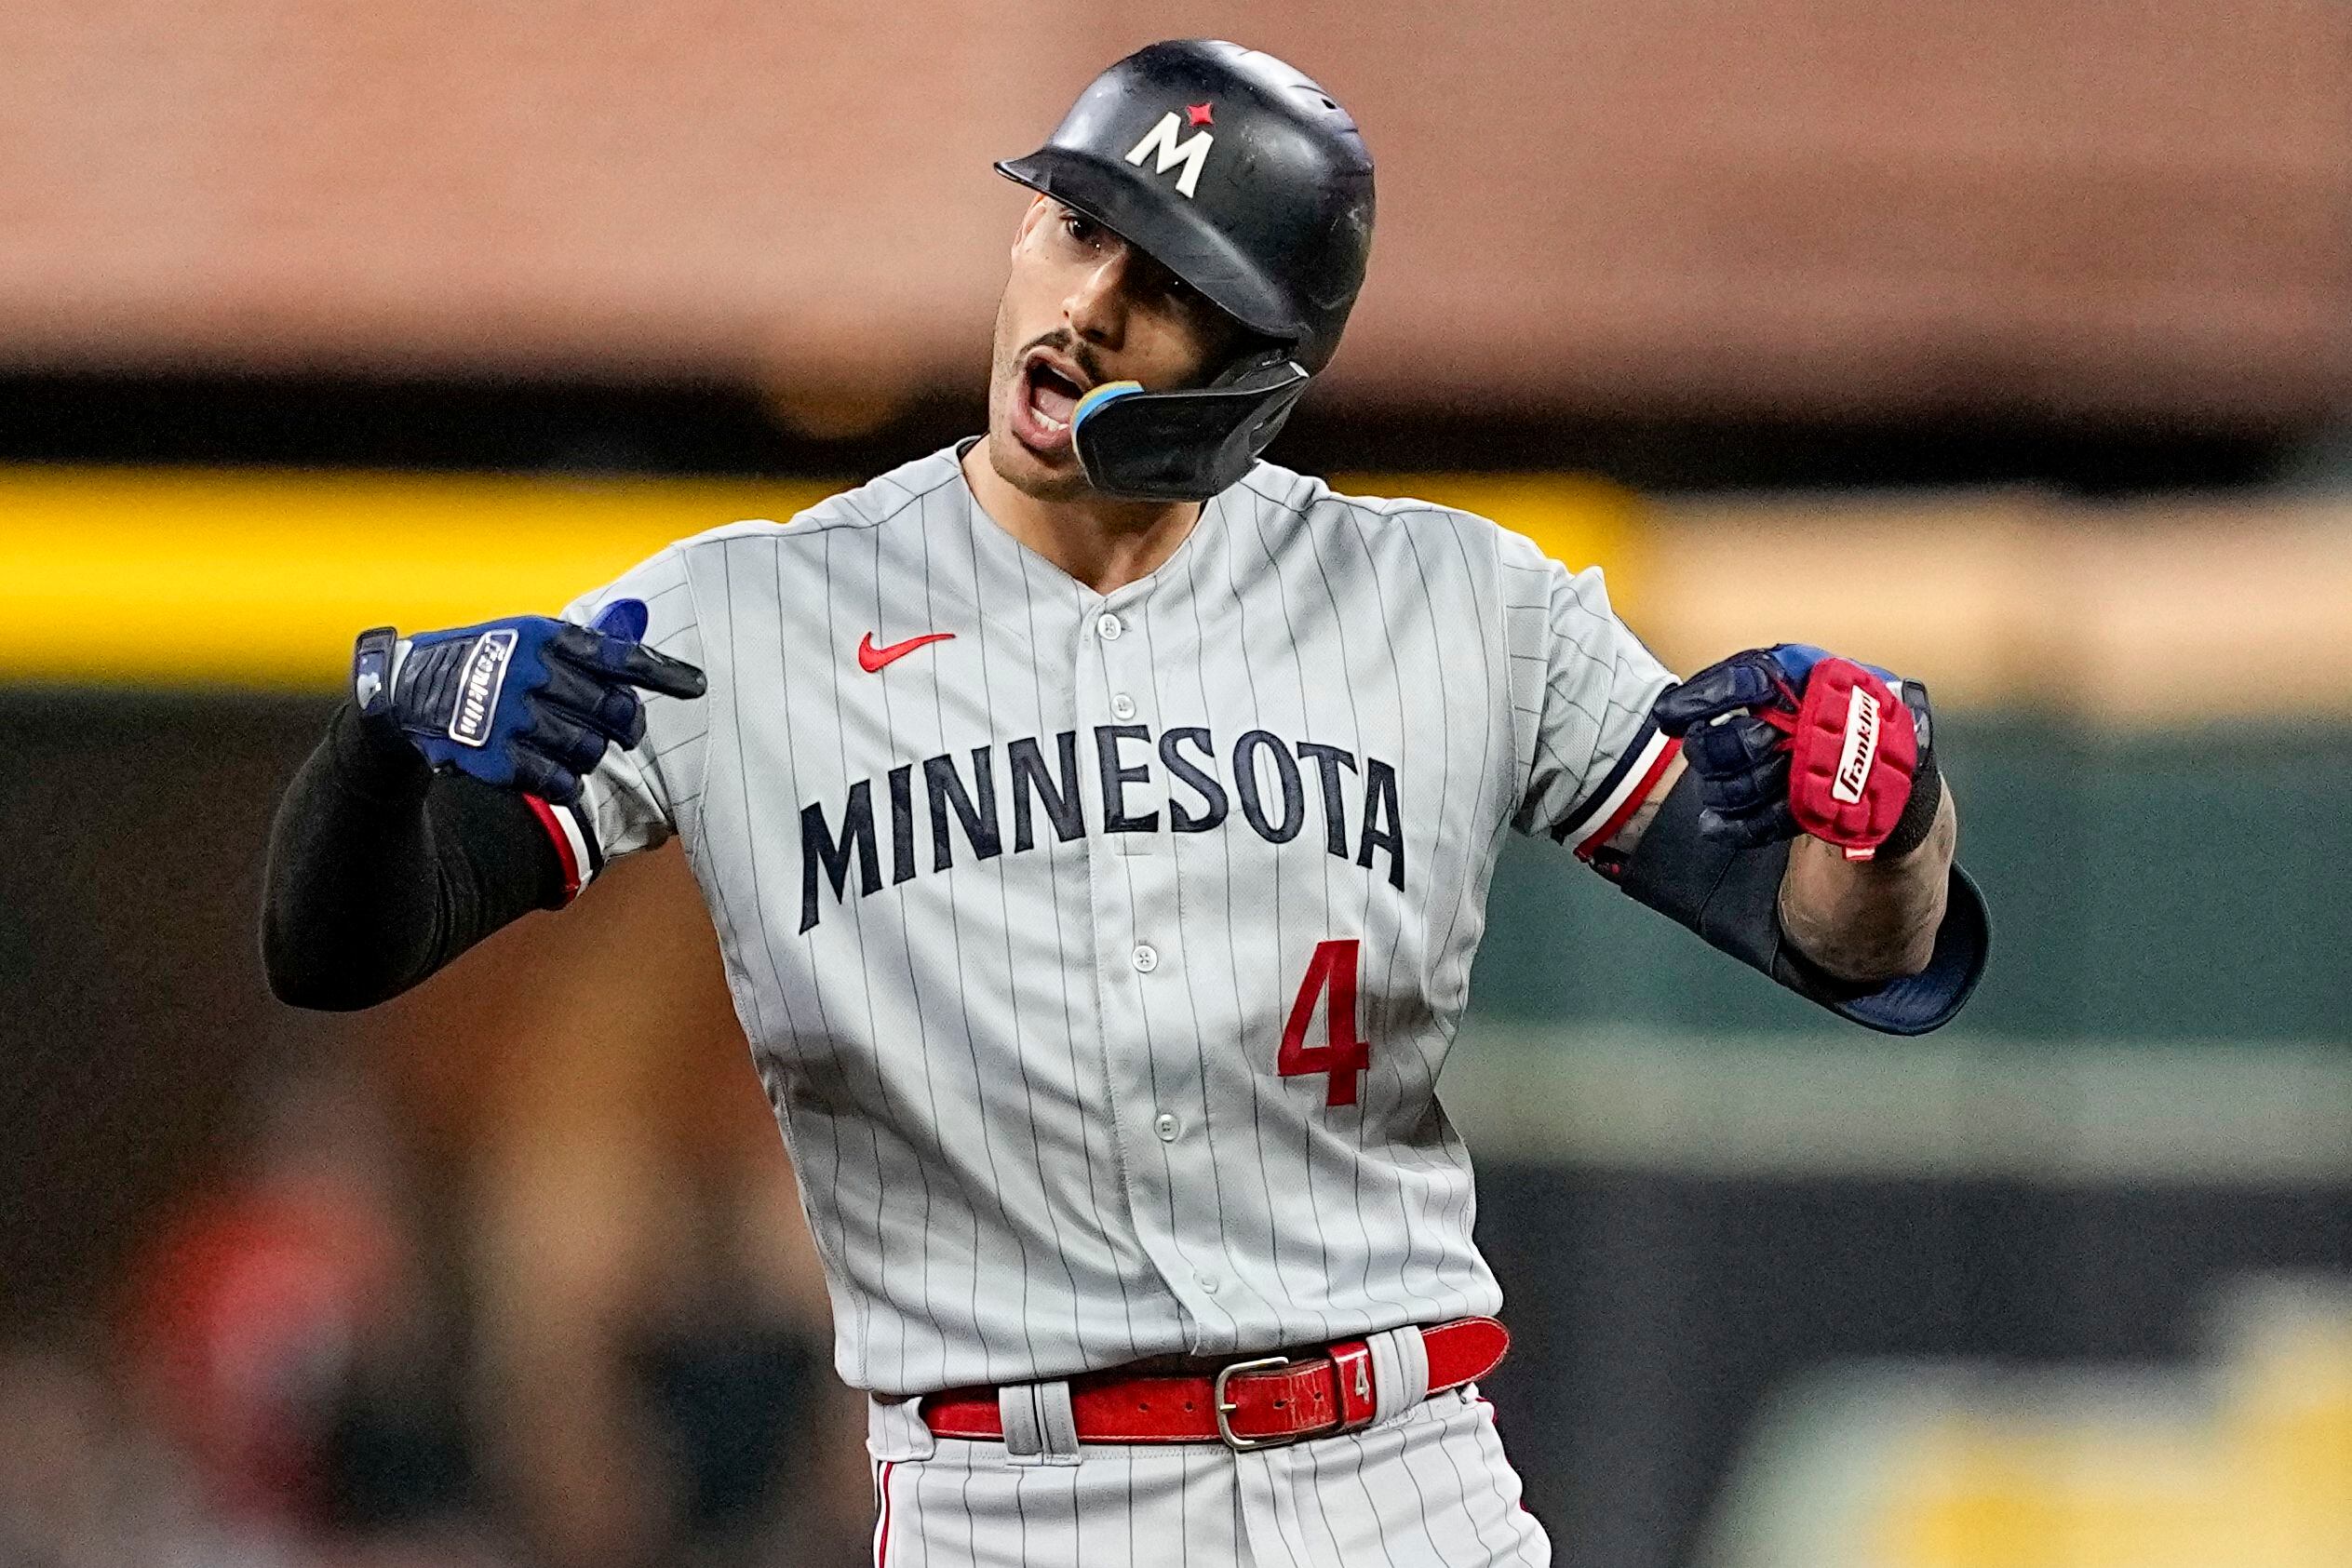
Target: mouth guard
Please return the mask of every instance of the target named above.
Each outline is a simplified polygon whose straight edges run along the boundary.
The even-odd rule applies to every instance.
[[[1096,409],[1109,402],[1142,392],[1143,388],[1139,382],[1132,380],[1122,380],[1100,384],[1084,393],[1074,407],[1069,424],[1073,430]]]

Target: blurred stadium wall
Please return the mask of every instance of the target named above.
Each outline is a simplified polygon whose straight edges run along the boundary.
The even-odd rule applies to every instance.
[[[1507,856],[1445,1102],[1482,1159],[1482,1238],[1505,1276],[1519,1347],[1491,1390],[1534,1506],[1579,1568],[2339,1568],[2352,1547],[2352,13],[2337,4],[1615,7],[1099,6],[1076,16],[948,7],[379,7],[101,2],[0,17],[0,1549],[64,1529],[98,1561],[121,1504],[98,1430],[177,1452],[224,1519],[290,1510],[343,1552],[395,1538],[412,1562],[530,1563],[858,1560],[865,1506],[854,1424],[822,1367],[825,1302],[693,892],[673,851],[623,867],[581,908],[511,931],[408,999],[352,1020],[292,1015],[262,996],[250,935],[269,811],[328,711],[353,630],[551,608],[682,532],[809,501],[976,425],[987,328],[1018,198],[986,161],[1031,145],[1101,62],[1164,31],[1233,35],[1297,59],[1356,111],[1383,169],[1380,255],[1347,350],[1274,455],[1355,489],[1462,503],[1589,562],[1670,663],[1798,636],[1916,674],[1937,693],[1969,861],[1996,905],[1996,967],[1960,1025],[1908,1045],[1837,1031],[1536,847]],[[312,1428],[221,1368],[329,1371]],[[102,1500],[74,1515],[36,1500],[64,1474]],[[56,1391],[77,1377],[122,1408],[111,1427]],[[257,1459],[254,1430],[316,1438]]]
[[[1100,64],[1157,35],[1236,36],[1308,65],[1359,117],[1380,166],[1384,215],[1376,275],[1330,390],[1364,400],[1875,411],[1897,403],[2278,422],[2334,408],[2352,360],[2352,288],[2345,260],[2345,14],[2332,0],[2148,0],[2125,10],[2078,0],[1993,0],[1959,8],[1760,0],[1705,7],[1518,3],[1439,11],[1404,0],[1020,9],[909,3],[880,20],[857,4],[683,0],[622,20],[595,5],[491,7],[426,0],[366,14],[238,0],[87,0],[14,8],[0,58],[0,359],[22,365],[563,370],[760,377],[816,402],[819,388],[900,396],[980,364],[1013,199],[986,166],[1036,143]]]

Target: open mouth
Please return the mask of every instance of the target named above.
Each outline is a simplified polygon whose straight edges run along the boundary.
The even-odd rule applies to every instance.
[[[1084,388],[1048,364],[1038,362],[1030,366],[1028,375],[1030,403],[1041,420],[1056,428],[1067,426]]]
[[[1070,419],[1091,382],[1074,364],[1049,351],[1033,352],[1023,365],[1020,394],[1015,411],[1018,433],[1025,443],[1042,451],[1056,451],[1068,444]]]

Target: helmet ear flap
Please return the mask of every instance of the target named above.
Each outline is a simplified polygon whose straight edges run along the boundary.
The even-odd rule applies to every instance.
[[[1308,372],[1278,347],[1245,359],[1205,388],[1151,393],[1132,382],[1112,382],[1089,390],[1072,415],[1072,443],[1092,485],[1105,494],[1144,500],[1204,501],[1239,481],[1279,432],[1310,380]]]

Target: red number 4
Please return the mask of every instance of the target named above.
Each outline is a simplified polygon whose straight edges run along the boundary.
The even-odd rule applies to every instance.
[[[1358,1102],[1358,1074],[1368,1066],[1368,1042],[1356,1036],[1359,939],[1323,941],[1317,945],[1286,1021],[1278,1056],[1279,1073],[1285,1077],[1327,1074],[1326,1106],[1349,1106]],[[1318,998],[1327,991],[1325,1044],[1309,1047],[1305,1041]]]

